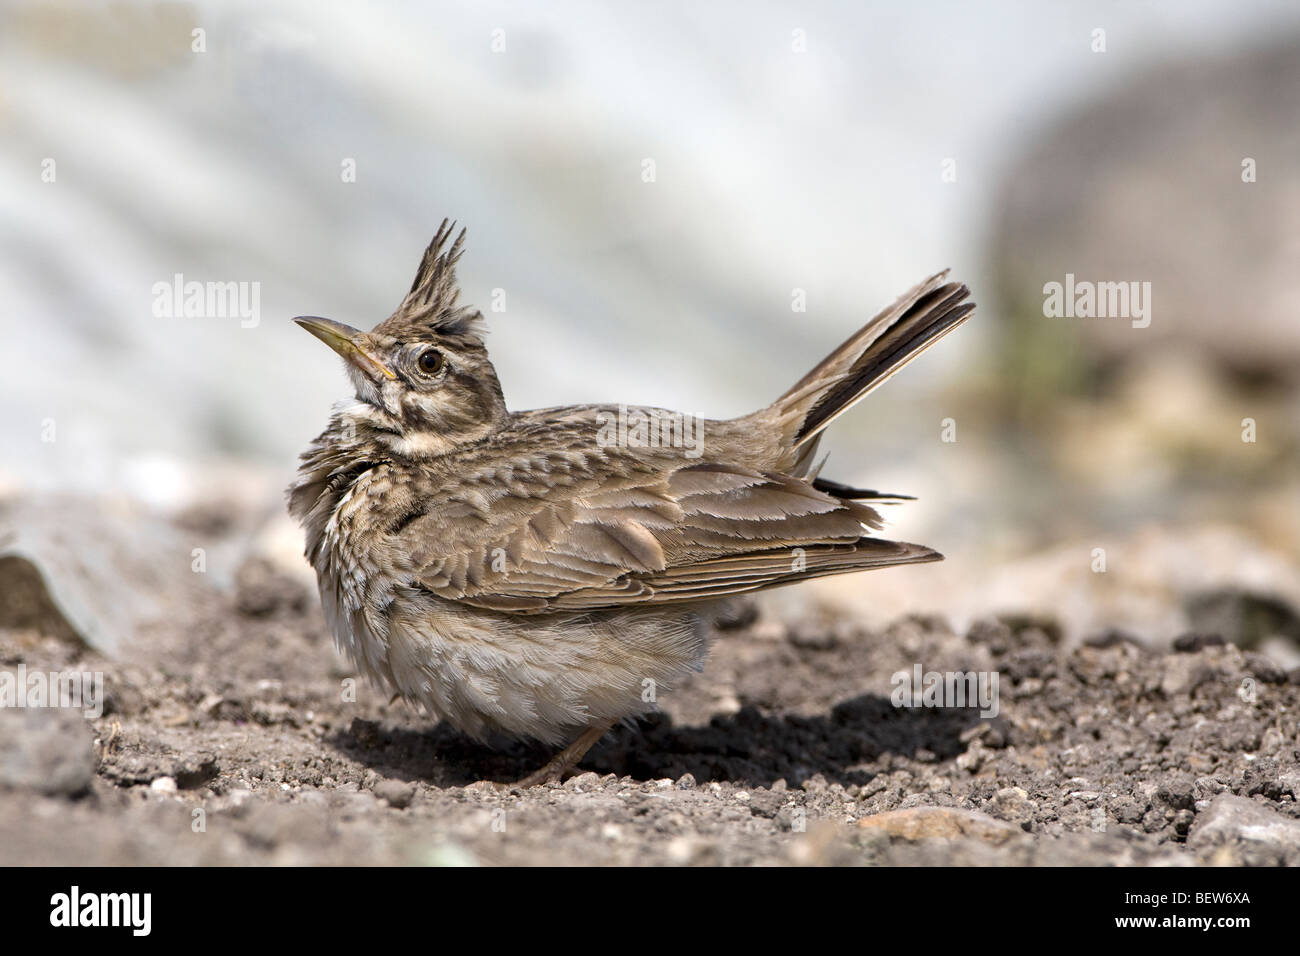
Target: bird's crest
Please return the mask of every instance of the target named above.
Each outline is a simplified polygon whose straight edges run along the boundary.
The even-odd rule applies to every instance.
[[[456,277],[456,265],[463,252],[466,231],[462,228],[454,240],[449,243],[456,224],[445,218],[423,255],[410,290],[392,316],[377,327],[376,332],[395,332],[403,328],[414,326],[444,335],[464,335],[477,333],[481,315],[470,307],[458,307],[459,289]]]

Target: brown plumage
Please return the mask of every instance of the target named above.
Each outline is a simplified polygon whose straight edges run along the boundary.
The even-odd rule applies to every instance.
[[[589,405],[509,413],[479,331],[480,314],[459,304],[454,270],[465,240],[445,221],[422,258],[414,284],[395,313],[368,333],[312,316],[296,320],[346,358],[358,400],[339,409],[305,455],[290,496],[290,511],[303,523],[327,618],[341,645],[365,673],[471,735],[498,732],[556,743],[578,736],[577,742],[527,783],[556,778],[615,721],[650,710],[656,693],[704,661],[710,637],[699,616],[709,601],[825,575],[940,559],[931,548],[873,537],[882,521],[868,500],[900,497],[856,489],[817,476],[813,461],[824,427],[971,314],[967,288],[934,275],[880,313],[770,406],[741,419],[695,421],[663,410]]]

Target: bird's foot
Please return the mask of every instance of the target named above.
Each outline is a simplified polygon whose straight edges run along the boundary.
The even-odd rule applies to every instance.
[[[551,783],[559,783],[577,764],[586,754],[594,744],[598,742],[611,727],[615,721],[607,721],[591,727],[540,769],[512,783],[493,783],[494,788],[501,790],[526,789]]]

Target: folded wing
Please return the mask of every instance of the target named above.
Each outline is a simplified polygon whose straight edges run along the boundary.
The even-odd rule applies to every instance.
[[[541,461],[514,461],[510,473],[522,477],[546,466],[551,482],[501,481],[499,468],[481,483],[461,482],[462,493],[433,512],[404,523],[393,544],[410,558],[413,582],[443,598],[478,607],[519,614],[592,611],[608,607],[701,600],[788,584],[807,578],[899,564],[939,560],[942,556],[926,547],[870,537],[866,532],[882,526],[877,512],[867,505],[819,489],[801,478],[718,463],[689,463],[676,459],[630,469],[614,453],[588,457],[559,478]]]

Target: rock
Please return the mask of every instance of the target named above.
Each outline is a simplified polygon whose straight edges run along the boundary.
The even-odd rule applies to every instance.
[[[1216,588],[1195,593],[1186,598],[1189,619],[1199,622],[1207,630],[1222,634],[1229,642],[1244,648],[1255,648],[1267,639],[1280,637],[1294,644],[1300,643],[1300,616],[1287,600],[1280,595],[1261,593],[1235,588]]]
[[[119,653],[131,636],[163,622],[182,608],[193,609],[209,589],[205,540],[188,538],[167,523],[136,505],[50,496],[0,504],[0,591],[6,598],[0,605],[0,627],[30,627],[50,636],[76,639],[108,655]]]
[[[249,844],[260,849],[273,849],[286,844],[292,851],[326,842],[331,838],[326,811],[316,806],[293,806],[258,801],[249,804],[238,829]],[[344,812],[343,819],[349,819]],[[363,795],[353,794],[357,798]]]
[[[415,782],[406,782],[390,779],[386,779],[376,784],[373,790],[375,797],[385,802],[390,806],[397,809],[404,809],[410,805],[415,795],[417,788]]]
[[[65,642],[76,643],[83,641],[77,626],[51,596],[47,581],[33,558],[20,554],[2,554],[0,558],[0,593],[4,593],[4,601],[0,613],[0,627],[17,630],[30,629]]]
[[[281,610],[299,612],[308,606],[309,593],[298,578],[281,571],[270,559],[263,557],[252,557],[243,563],[236,574],[236,607],[241,614],[253,617],[269,616]]]
[[[1148,809],[1148,804],[1128,795],[1118,799],[1108,808],[1117,822],[1131,826],[1140,824]]]
[[[990,804],[990,809],[997,818],[1014,824],[1025,830],[1030,830],[1034,816],[1035,806],[1028,798],[1028,792],[1018,787],[1009,787],[998,790]]]
[[[1284,795],[1292,793],[1292,783],[1282,780],[1278,761],[1270,757],[1259,757],[1248,765],[1243,775],[1243,788],[1247,796],[1261,795],[1272,801],[1280,801]]]
[[[1269,658],[1261,654],[1253,652],[1247,652],[1244,656],[1246,666],[1250,673],[1261,682],[1280,685],[1287,682],[1287,675],[1283,668]]]
[[[956,764],[959,769],[969,773],[977,773],[987,759],[989,755],[978,738],[971,740],[966,751],[956,757]]]
[[[1287,865],[1300,865],[1300,820],[1292,819],[1248,798],[1222,793],[1213,799],[1207,809],[1196,817],[1187,838],[1188,846],[1204,857],[1211,856],[1216,849],[1224,847],[1237,851],[1245,863],[1283,863]]]
[[[96,761],[93,746],[93,732],[78,712],[60,708],[0,708],[0,786],[33,790],[47,795],[76,796],[89,790],[94,776]]]
[[[192,753],[150,753],[143,747],[124,749],[116,748],[106,754],[98,770],[100,776],[120,786],[152,785],[158,779],[164,777],[172,779],[180,790],[199,789],[219,776],[220,768],[215,754],[197,750]]]
[[[914,807],[909,809],[883,812],[862,818],[858,822],[858,827],[877,829],[895,838],[911,841],[930,839],[955,839],[967,837],[999,845],[1021,832],[1021,828],[996,819],[984,813],[957,808],[935,807]]]
[[[1141,643],[1137,637],[1126,631],[1114,628],[1110,628],[1102,632],[1085,638],[1083,642],[1084,647],[1099,649],[1109,649],[1126,645],[1131,645],[1141,648]]]
[[[1224,638],[1218,634],[1192,632],[1178,636],[1172,642],[1172,649],[1177,652],[1184,653],[1194,653],[1206,647],[1215,646],[1222,646],[1226,643]]]
[[[1294,376],[1300,355],[1290,283],[1300,219],[1294,212],[1300,197],[1291,186],[1300,168],[1293,118],[1300,66],[1293,43],[1281,38],[1270,47],[1169,62],[1074,110],[1063,110],[1006,176],[998,228],[989,241],[994,268],[1007,303],[1025,302],[1026,321],[1044,325],[1042,285],[1050,279],[1063,283],[1067,271],[1081,280],[1150,281],[1155,301],[1149,327],[1134,329],[1127,319],[1058,319],[1054,330],[1080,337],[1100,362],[1143,364],[1177,346],[1230,369]],[[1259,182],[1243,181],[1241,163],[1248,157],[1259,162]],[[1216,249],[1213,270],[1204,270],[1204,249]],[[1120,153],[1102,145],[1121,142],[1134,145]],[[1009,307],[998,311],[1009,322],[1018,314]],[[1195,211],[1188,209],[1187,196],[1196,195]]]
[[[1159,687],[1167,698],[1171,698],[1190,693],[1198,686],[1211,678],[1213,669],[1200,657],[1186,654],[1176,654],[1167,656],[1165,670]]]
[[[758,619],[760,611],[757,602],[751,598],[742,597],[733,599],[723,604],[714,614],[712,621],[714,627],[721,631],[741,630],[755,623]]]
[[[590,791],[596,789],[600,786],[600,776],[593,772],[587,771],[575,775],[567,780],[563,784],[563,788],[567,790],[584,791]]]
[[[794,646],[805,650],[818,651],[827,651],[832,650],[840,644],[837,635],[827,628],[820,628],[816,627],[808,628],[795,627],[790,629],[787,640]]]
[[[1156,798],[1165,805],[1176,810],[1189,809],[1193,807],[1194,801],[1194,782],[1189,778],[1180,777],[1159,786],[1156,792]]]
[[[781,808],[787,803],[789,798],[784,793],[776,793],[769,790],[759,790],[750,795],[749,805],[751,812],[756,816],[774,819]]]
[[[1002,669],[1007,678],[1014,684],[1019,684],[1028,679],[1041,679],[1055,676],[1057,664],[1055,653],[1046,648],[1025,648],[1014,652],[1008,657]]]

